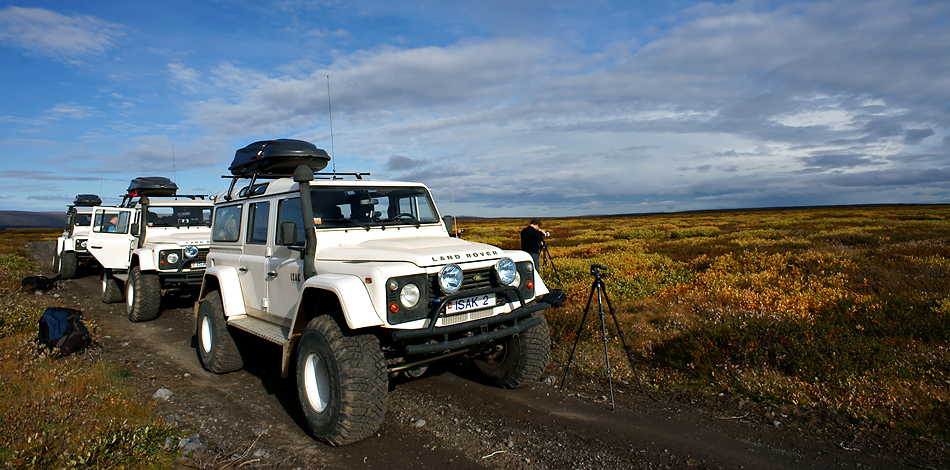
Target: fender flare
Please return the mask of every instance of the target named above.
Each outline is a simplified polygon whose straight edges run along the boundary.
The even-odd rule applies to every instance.
[[[209,278],[214,278],[221,296],[225,315],[227,317],[247,314],[244,301],[237,270],[232,266],[214,266],[207,269],[204,274],[198,300],[195,304],[195,310],[196,314],[199,305],[211,290],[214,290],[210,284]]]
[[[329,274],[318,274],[307,279],[302,287],[301,296],[309,290],[314,289],[332,292],[338,300],[347,326],[351,329],[357,329],[382,325],[386,323],[380,316],[373,304],[372,299],[364,283],[359,277],[351,275]],[[308,321],[299,309],[301,301],[298,301],[298,313],[295,317],[290,331],[298,331],[297,321]]]
[[[155,262],[152,249],[135,249],[132,253],[131,259],[137,259],[140,270],[145,271],[156,271],[159,269],[155,266]],[[130,264],[130,268],[134,263]]]

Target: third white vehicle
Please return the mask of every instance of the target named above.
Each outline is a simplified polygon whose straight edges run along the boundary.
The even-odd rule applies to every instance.
[[[76,277],[79,269],[80,261],[93,259],[87,248],[87,244],[92,218],[92,214],[95,207],[101,205],[101,199],[95,194],[81,194],[76,196],[74,203],[68,207],[66,214],[66,223],[62,236],[57,238],[57,243],[52,262],[52,271],[57,274],[63,279],[71,279]]]

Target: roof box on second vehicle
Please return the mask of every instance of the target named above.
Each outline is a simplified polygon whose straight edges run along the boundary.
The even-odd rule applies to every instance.
[[[148,196],[172,196],[176,194],[178,189],[177,185],[168,178],[164,177],[139,177],[132,180],[128,188],[128,193],[127,197]]]
[[[99,196],[94,194],[80,194],[75,197],[73,204],[75,206],[99,206],[102,202]]]
[[[234,159],[229,169],[234,176],[250,176],[256,173],[283,174],[292,174],[299,165],[306,165],[316,172],[325,168],[329,162],[330,158],[326,151],[318,148],[313,144],[305,141],[290,139],[277,139],[266,141],[258,141],[236,151]]]

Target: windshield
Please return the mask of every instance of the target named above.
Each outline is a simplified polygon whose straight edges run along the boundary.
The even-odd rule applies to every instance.
[[[75,214],[72,225],[75,226],[89,226],[92,220],[91,214]]]
[[[151,204],[148,208],[147,225],[150,227],[175,227],[198,226],[206,226],[210,227],[211,219],[211,207],[189,206],[152,206]]]
[[[356,187],[311,187],[311,198],[315,222],[318,229],[333,228],[361,227],[366,228],[396,225],[418,225],[439,222],[436,209],[424,187],[378,187],[374,188]],[[281,201],[279,212],[280,221],[295,221],[301,231],[300,218],[301,214],[299,197]]]

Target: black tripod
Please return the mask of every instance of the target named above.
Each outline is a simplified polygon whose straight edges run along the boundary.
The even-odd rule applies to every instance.
[[[612,383],[612,375],[608,351],[606,324],[604,312],[603,301],[606,301],[608,307],[628,360],[629,365],[637,380],[638,388],[642,391],[639,378],[636,374],[631,356],[613,307],[607,294],[603,279],[607,274],[607,267],[594,263],[591,267],[591,274],[594,278],[586,307],[576,335],[575,341],[565,369],[564,377],[562,378],[561,387],[563,389],[588,313],[595,292],[597,293],[599,313],[602,329],[601,328],[610,391],[611,409],[614,410],[614,397]]]
[[[543,244],[541,249],[540,256],[540,260],[539,273],[543,275],[543,271],[545,266],[549,264],[553,270],[555,277],[560,285],[561,281],[560,277],[552,258],[547,248],[547,244]]]

